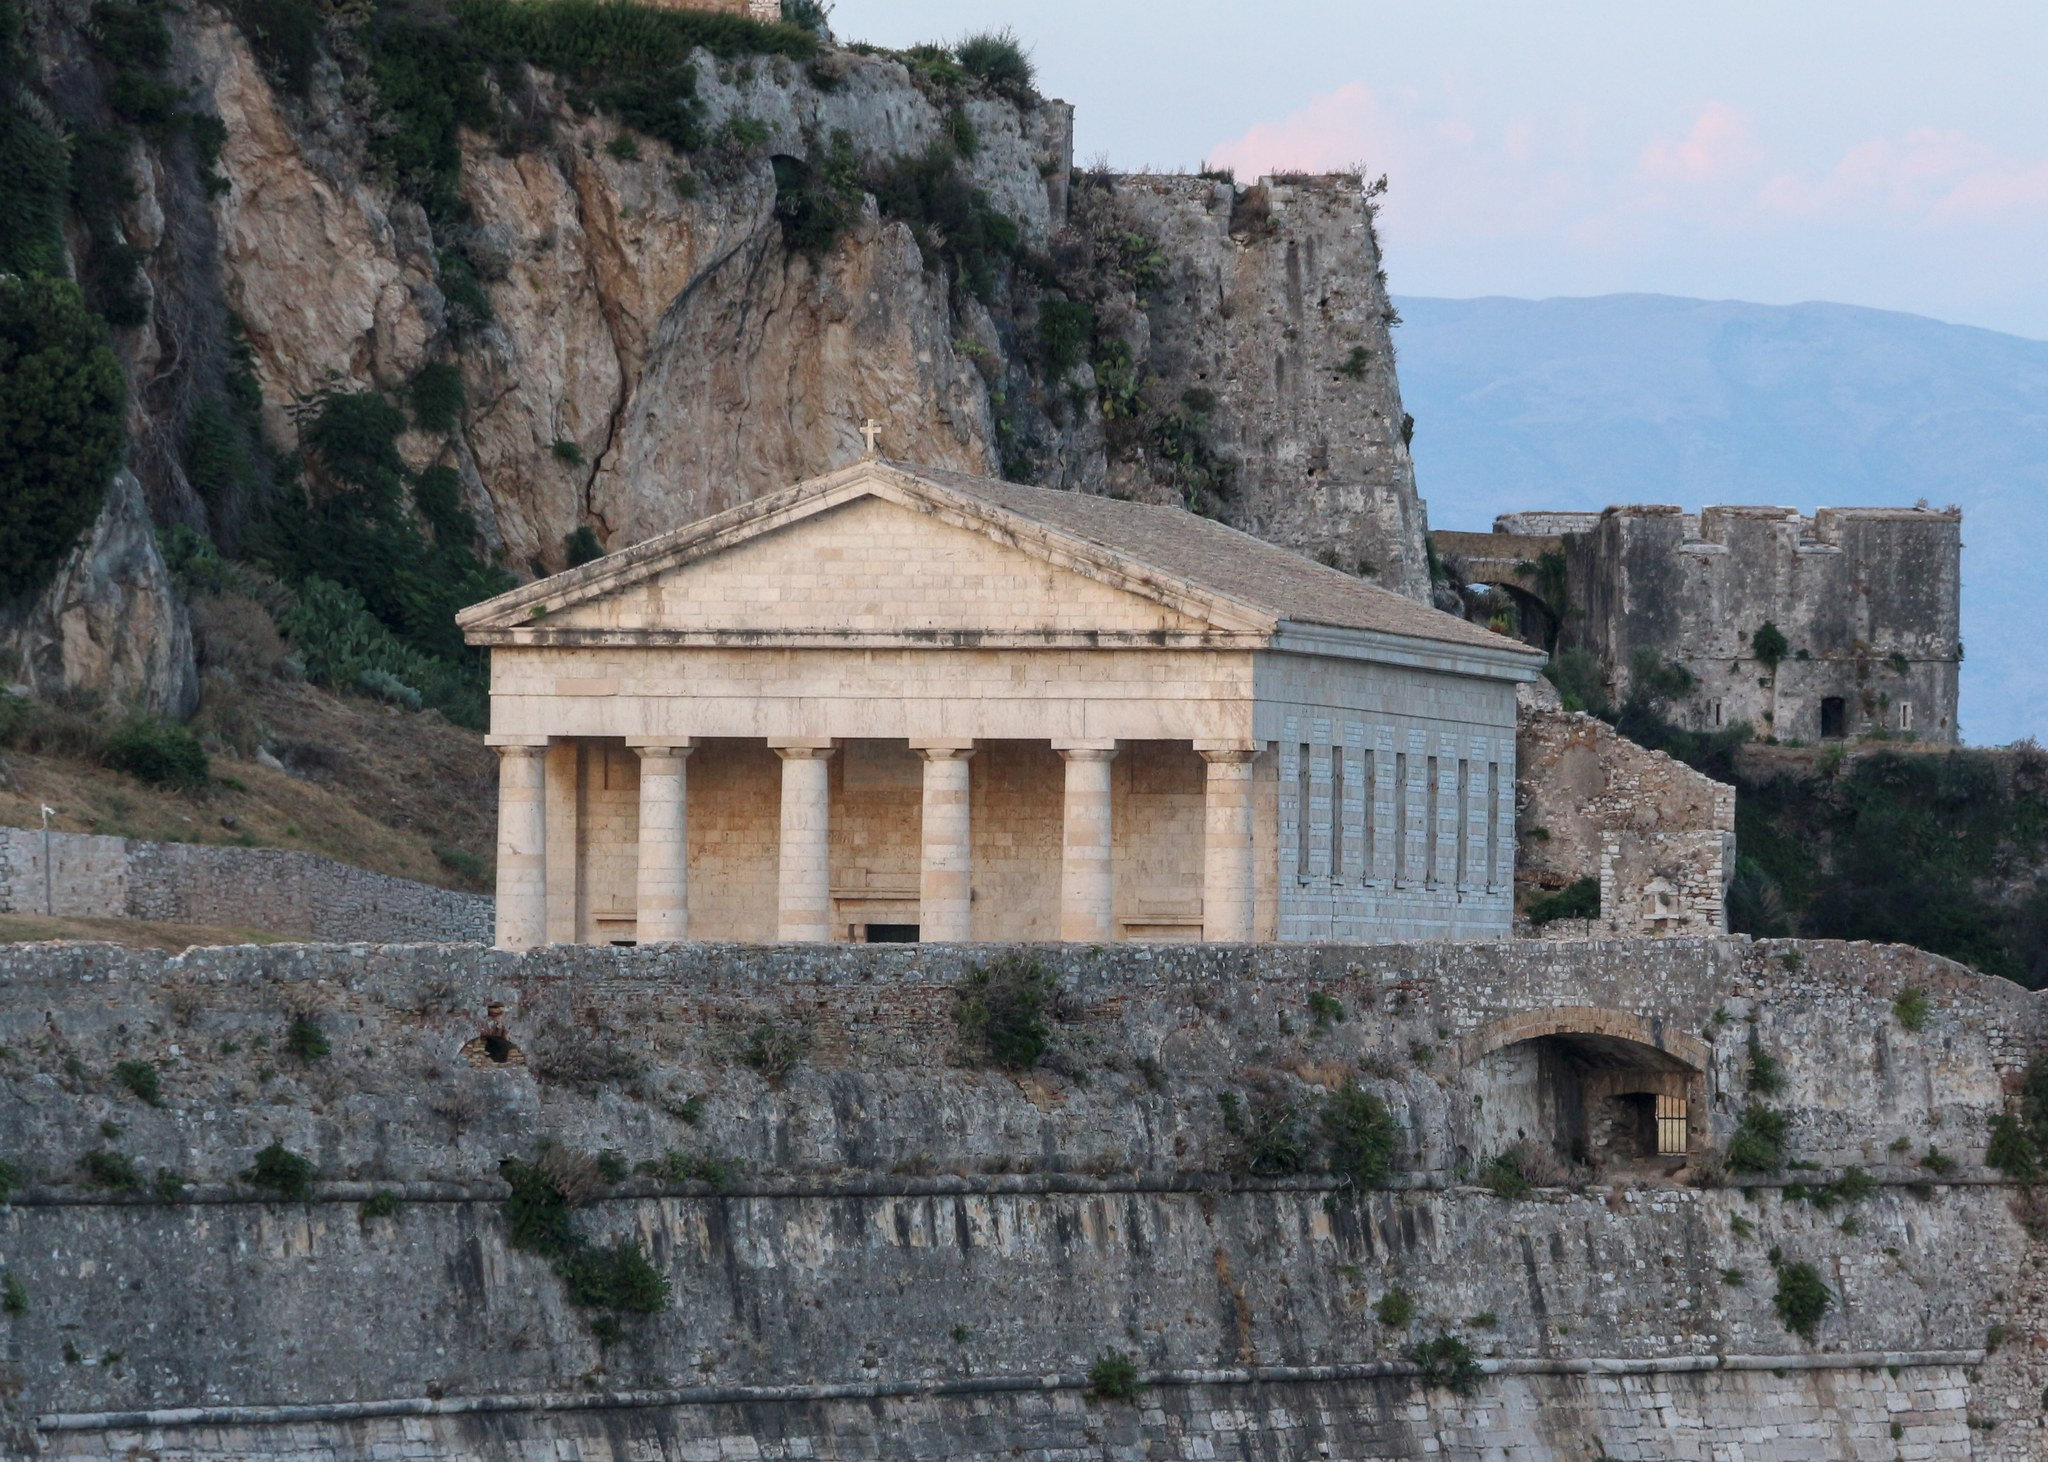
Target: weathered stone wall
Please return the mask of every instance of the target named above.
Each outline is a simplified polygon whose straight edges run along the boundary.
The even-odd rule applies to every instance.
[[[1809,516],[1774,507],[1710,507],[1695,515],[1667,506],[1629,506],[1594,514],[1536,512],[1500,516],[1491,534],[1438,533],[1437,544],[1474,581],[1505,589],[1521,608],[1519,632],[1533,642],[1560,630],[1559,648],[1591,651],[1614,700],[1626,697],[1633,657],[1646,648],[1692,672],[1698,682],[1692,694],[1668,708],[1679,725],[1708,732],[1746,719],[1761,737],[1808,742],[1880,731],[1948,745],[1960,740],[1957,716],[1961,566],[1960,513],[1920,509],[1824,508]],[[1544,551],[1562,552],[1568,565],[1567,612],[1561,625],[1532,568]],[[1787,638],[1787,655],[1774,669],[1757,658],[1752,637],[1768,622]],[[1839,720],[1823,724],[1824,702],[1839,701]]]
[[[1588,876],[1599,879],[1602,913],[1597,921],[1570,921],[1591,937],[1706,937],[1727,932],[1724,896],[1735,863],[1735,791],[1667,755],[1641,747],[1593,716],[1525,705],[1520,711],[1516,738],[1518,851],[1515,878],[1522,895],[1557,890]]]
[[[385,942],[487,942],[492,936],[492,899],[381,874],[301,851],[151,842],[93,835],[52,833],[46,882],[44,834],[40,830],[0,828],[0,912],[43,913],[69,918],[131,918],[238,929],[304,939]]]
[[[475,948],[272,948],[163,956],[82,945],[0,953],[0,1123],[24,1185],[0,1216],[0,1256],[24,1303],[3,1320],[13,1450],[63,1456],[730,1457],[1282,1456],[2038,1456],[2047,1298],[2021,1195],[1982,1166],[1988,1123],[2043,1034],[2039,997],[1914,951],[1842,945],[1669,940],[1496,946],[1039,948],[1062,985],[1048,1061],[1015,1075],[983,1067],[958,1026],[956,981],[995,950],[698,946],[507,955]],[[1739,1117],[1751,1035],[1783,1062],[1791,1151],[1812,1183],[1853,1161],[1877,1177],[1875,1195],[1830,1211],[1766,1176],[1723,1187],[1712,1168],[1603,1170],[1514,1202],[1467,1184],[1500,1132],[1501,1058],[1534,1042],[1587,1040],[1682,1066],[1701,1144],[1724,1140]],[[497,1163],[550,1142],[635,1163],[675,1149],[732,1165],[721,1191],[700,1166],[602,1181],[573,1220],[588,1238],[638,1242],[675,1287],[672,1302],[601,1346],[545,1261],[508,1246]],[[1260,1175],[1225,1122],[1222,1092],[1257,1114],[1355,1080],[1388,1102],[1402,1155],[1389,1191],[1353,1192],[1322,1171]],[[1809,1347],[1774,1313],[1771,1253],[1816,1265],[1837,1297]],[[309,1202],[269,1202],[235,1177],[273,1140],[319,1164]],[[1481,1363],[1472,1397],[1421,1384],[1406,1349],[1440,1333],[1467,1338]],[[1131,1405],[1084,1395],[1090,1364],[1111,1347],[1133,1355],[1143,1389]],[[132,1156],[151,1197],[91,1187],[77,1166],[94,1149]],[[292,1015],[314,1019],[333,1051],[309,1063],[278,1049]],[[160,1062],[161,1106],[143,1103],[111,1076],[116,1061]],[[1907,1031],[1891,1004],[1907,985],[1927,992],[1931,1019]],[[1383,1324],[1375,1307],[1395,1287],[1417,1304],[1412,1324]],[[764,1033],[796,1039],[788,1071],[759,1058]],[[358,1206],[380,1190],[402,1201],[383,1217]],[[1933,1143],[1956,1162],[1940,1172],[1915,1161]]]
[[[1570,551],[1572,604],[1584,610],[1567,624],[1564,643],[1590,649],[1599,657],[1617,699],[1626,693],[1630,662],[1638,649],[1649,648],[1694,673],[1697,689],[1672,712],[1685,726],[1709,730],[1747,719],[1761,735],[1814,742],[1823,736],[1823,702],[1833,697],[1843,704],[1839,735],[1904,731],[1933,742],[1956,742],[1961,560],[1960,513],[1905,509],[1823,509],[1810,518],[1778,508],[1714,507],[1694,517],[1668,507],[1608,508],[1592,531],[1573,540]],[[1756,658],[1752,637],[1768,621],[1786,637],[1790,650],[1774,672]]]

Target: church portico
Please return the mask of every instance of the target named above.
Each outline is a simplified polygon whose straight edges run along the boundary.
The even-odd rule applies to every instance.
[[[466,610],[464,628],[492,651],[492,741],[501,751],[499,942],[1047,940],[1487,937],[1509,927],[1515,684],[1541,663],[1524,647],[1181,512],[867,463]]]

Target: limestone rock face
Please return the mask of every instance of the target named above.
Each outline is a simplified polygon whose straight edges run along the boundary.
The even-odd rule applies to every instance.
[[[242,321],[263,395],[266,430],[281,447],[295,446],[292,404],[334,385],[398,392],[430,361],[458,364],[468,405],[459,431],[402,442],[409,463],[456,468],[485,546],[516,572],[560,569],[567,535],[587,526],[612,550],[857,458],[863,418],[881,422],[883,453],[907,461],[1190,505],[1404,593],[1426,598],[1421,509],[1408,459],[1368,200],[1355,179],[1313,179],[1248,190],[1193,179],[1095,178],[1157,251],[1115,309],[1096,296],[1092,352],[1115,336],[1143,376],[1151,414],[1142,433],[1109,420],[1087,358],[1054,380],[1039,323],[1040,301],[1083,295],[1059,270],[1076,234],[1070,108],[1050,99],[1022,106],[977,91],[936,92],[888,57],[834,51],[807,65],[769,56],[731,67],[700,56],[696,77],[708,143],[689,156],[570,105],[546,74],[527,72],[522,107],[540,142],[464,135],[460,189],[468,217],[450,234],[380,176],[369,140],[379,122],[356,81],[323,67],[304,102],[275,94],[234,24],[206,11],[178,23],[196,90],[227,124],[219,167],[229,186],[210,206],[223,301]],[[1015,280],[984,300],[935,262],[945,229],[882,216],[872,196],[829,249],[793,251],[777,216],[778,167],[821,169],[837,156],[868,186],[945,141],[975,194],[1016,226]],[[1158,425],[1179,399],[1202,399],[1203,445],[1228,465],[1230,492],[1199,504],[1169,482],[1177,442]],[[450,251],[461,253],[490,299],[488,320],[452,308],[441,287]],[[1115,233],[1088,245],[1100,257],[1127,246]]]
[[[1219,516],[1240,529],[1362,576],[1427,603],[1431,584],[1422,542],[1428,525],[1417,493],[1394,365],[1390,308],[1365,185],[1349,175],[1263,182],[1245,191],[1206,179],[1139,175],[1118,179],[1119,188],[1168,261],[1169,279],[1147,305],[1151,363],[1164,377],[1220,397],[1218,449],[1234,459],[1236,487]],[[1135,486],[1113,465],[1112,486],[1135,493]]]
[[[138,480],[125,470],[115,478],[97,522],[60,566],[53,580],[0,639],[13,649],[20,675],[34,692],[79,691],[97,693],[118,704],[138,706],[158,715],[183,719],[197,707],[198,687],[192,636],[185,607],[162,557]]]
[[[191,35],[197,78],[227,129],[218,168],[230,185],[214,206],[224,294],[246,329],[264,399],[266,429],[283,444],[296,441],[287,407],[335,379],[395,386],[417,371],[443,324],[441,295],[434,282],[430,239],[418,208],[395,201],[365,178],[358,156],[360,138],[319,134],[290,124],[240,34],[216,16],[196,22]]]

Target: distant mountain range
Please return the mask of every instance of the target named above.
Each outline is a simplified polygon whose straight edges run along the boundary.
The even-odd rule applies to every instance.
[[[2030,614],[2048,545],[2048,343],[1874,309],[1823,303],[1779,306],[1620,294],[1579,300],[1400,298],[1399,377],[1406,409],[1414,416],[1417,475],[1433,527],[1486,531],[1497,513],[1519,509],[1595,509],[1614,503],[1840,505],[1957,504],[1964,510],[1962,731],[1971,744],[2000,744],[2028,734],[2048,738],[2048,662]]]

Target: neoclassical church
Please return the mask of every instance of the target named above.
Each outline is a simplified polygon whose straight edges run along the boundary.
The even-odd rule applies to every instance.
[[[871,458],[472,607],[459,618],[470,642],[492,650],[491,742],[502,756],[496,935],[506,949],[567,942],[1076,940],[1363,941],[1500,938],[1510,933],[1514,840],[1515,685],[1540,673],[1541,652],[1180,509],[1012,484]]]

